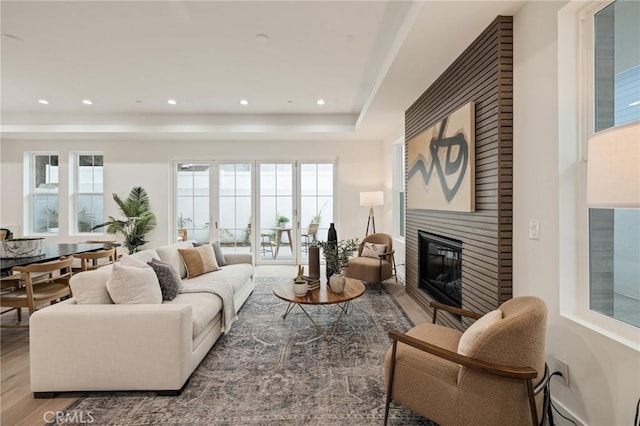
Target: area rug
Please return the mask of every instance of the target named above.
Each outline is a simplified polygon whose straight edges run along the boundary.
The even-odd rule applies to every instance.
[[[383,357],[390,345],[388,330],[406,331],[413,325],[392,296],[385,292],[378,294],[378,288],[369,288],[361,298],[355,300],[339,324],[334,339],[328,343],[300,309],[293,309],[286,319],[281,318],[288,304],[272,295],[271,286],[286,278],[256,278],[257,286],[241,310],[229,333],[219,339],[193,374],[184,392],[178,397],[161,397],[152,392],[88,392],[66,410],[72,413],[90,413],[96,425],[165,425],[176,424],[237,425],[381,425],[384,417]],[[404,408],[393,404],[389,424],[433,425],[425,419]],[[308,311],[321,328],[330,328],[338,314],[336,306],[311,306]]]

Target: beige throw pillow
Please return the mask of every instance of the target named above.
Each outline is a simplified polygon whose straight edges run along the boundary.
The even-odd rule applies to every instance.
[[[157,276],[153,269],[146,265],[142,267],[126,265],[130,260],[123,261],[114,263],[111,274],[106,283],[106,287],[109,295],[115,304],[158,304],[162,303],[162,294]]]
[[[360,256],[373,258],[378,259],[380,254],[386,253],[387,246],[384,244],[364,243],[362,252]]]
[[[177,249],[182,257],[187,273],[187,278],[192,278],[201,275],[205,273],[220,270],[216,260],[214,251],[211,244],[207,244],[205,245],[193,248]]]
[[[471,356],[472,351],[477,341],[488,328],[502,319],[503,314],[501,310],[494,310],[484,315],[470,326],[463,334],[459,342],[457,352],[462,355]]]

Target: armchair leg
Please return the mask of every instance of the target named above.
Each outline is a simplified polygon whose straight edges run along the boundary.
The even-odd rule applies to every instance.
[[[386,426],[388,421],[388,417],[391,400],[393,382],[395,366],[395,362],[397,345],[397,341],[395,339],[393,342],[392,351],[391,362],[388,381],[385,407],[384,424]]]
[[[533,426],[537,426],[539,425],[538,420],[537,409],[535,401],[535,396],[531,379],[530,379],[526,381],[526,383],[529,400],[532,418],[532,422]]]

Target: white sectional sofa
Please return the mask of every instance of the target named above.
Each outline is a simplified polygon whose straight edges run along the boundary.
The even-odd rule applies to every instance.
[[[234,316],[255,288],[251,254],[233,254],[224,256],[227,264],[219,270],[188,279],[178,248],[192,245],[190,241],[135,253],[132,258],[146,262],[154,257],[172,265],[181,275],[184,289],[174,300],[157,304],[80,304],[73,298],[35,312],[30,319],[30,353],[31,389],[35,397],[52,397],[54,392],[71,391],[102,391],[153,390],[165,394],[180,394],[190,376],[222,333],[230,327]],[[71,278],[100,287],[108,279],[111,266],[79,274]],[[224,307],[223,298],[215,294],[216,287],[233,290],[233,302]]]

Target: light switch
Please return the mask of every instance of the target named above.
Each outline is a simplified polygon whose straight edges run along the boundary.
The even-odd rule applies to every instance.
[[[530,220],[529,225],[529,238],[535,240],[540,240],[541,229],[540,228],[540,221],[536,220]]]

